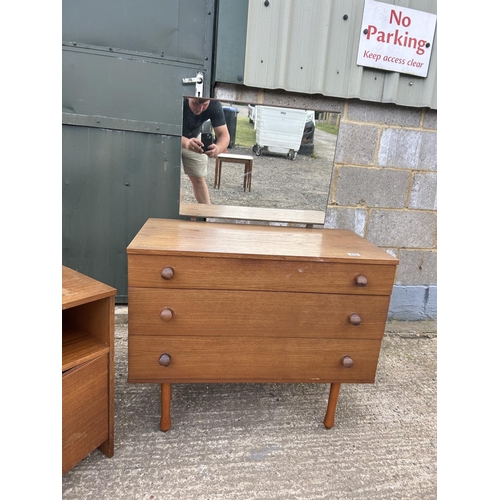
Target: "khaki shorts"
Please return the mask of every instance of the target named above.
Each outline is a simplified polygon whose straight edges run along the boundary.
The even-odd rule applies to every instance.
[[[207,167],[208,159],[207,155],[194,152],[186,149],[182,149],[182,158],[183,166],[185,174],[196,177],[207,177]]]

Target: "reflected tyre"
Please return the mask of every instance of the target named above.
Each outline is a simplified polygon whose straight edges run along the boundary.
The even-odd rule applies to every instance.
[[[314,144],[302,144],[299,149],[298,152],[299,155],[304,155],[309,156],[313,153],[314,149]]]

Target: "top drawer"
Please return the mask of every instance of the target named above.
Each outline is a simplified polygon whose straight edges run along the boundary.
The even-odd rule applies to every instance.
[[[396,265],[361,264],[353,263],[311,262],[288,260],[266,260],[247,258],[221,258],[128,254],[128,287],[155,288],[172,288],[275,291],[289,291],[323,293],[381,295],[390,295],[393,287]]]

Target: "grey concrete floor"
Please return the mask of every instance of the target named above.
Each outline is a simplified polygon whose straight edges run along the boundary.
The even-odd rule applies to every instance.
[[[67,500],[98,499],[164,500],[331,499],[398,499],[426,500],[437,498],[436,351],[437,337],[436,322],[388,323],[380,357],[375,384],[344,384],[341,389],[334,428],[327,430],[323,425],[329,390],[328,384],[173,384],[172,397],[172,429],[165,433],[159,429],[160,407],[160,386],[127,383],[127,336],[126,307],[117,307],[115,366],[115,455],[108,459],[96,449],[62,478],[62,498]]]

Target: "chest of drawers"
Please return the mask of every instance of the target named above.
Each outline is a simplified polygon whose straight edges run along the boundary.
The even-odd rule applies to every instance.
[[[160,429],[170,429],[171,383],[283,382],[332,384],[324,423],[327,428],[332,427],[341,383],[374,383],[378,360],[398,260],[349,230],[294,228],[214,223],[161,219],[149,219],[127,248],[128,260],[128,303],[129,325],[128,350],[128,383],[161,383],[161,410]]]

